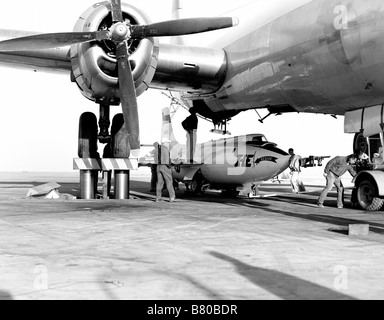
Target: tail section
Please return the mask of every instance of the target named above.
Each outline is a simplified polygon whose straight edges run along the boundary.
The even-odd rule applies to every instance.
[[[163,120],[162,121],[162,132],[161,136],[162,140],[169,140],[172,146],[179,144],[174,135],[173,127],[172,125],[170,113],[170,109],[165,107],[162,111]]]
[[[181,159],[183,153],[182,149],[183,149],[181,144],[175,139],[171,118],[170,113],[170,109],[167,107],[162,110],[162,131],[161,135],[162,141],[170,141],[171,160],[172,159]]]
[[[172,14],[172,18],[173,20],[177,20],[182,18],[183,7],[182,4],[182,0],[173,0]],[[180,37],[172,37],[171,42],[172,44],[179,45],[185,45],[185,42],[183,37],[179,36]]]
[[[182,17],[182,0],[174,0],[173,2],[172,15],[172,19],[181,19]]]

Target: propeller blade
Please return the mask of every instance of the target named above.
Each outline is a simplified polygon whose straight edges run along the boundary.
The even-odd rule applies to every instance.
[[[132,37],[135,38],[159,37],[172,36],[179,36],[207,32],[236,26],[239,24],[239,20],[237,18],[225,17],[217,17],[215,18],[195,18],[174,20],[157,23],[146,26],[132,26]]]
[[[52,49],[77,44],[89,42],[96,41],[106,40],[111,38],[109,31],[98,31],[96,32],[83,32],[59,33],[43,34],[12,39],[0,42],[0,52],[21,51]]]
[[[123,15],[121,5],[121,0],[111,0],[112,14],[112,18],[113,22],[123,22]]]
[[[120,95],[121,102],[125,125],[124,126],[129,135],[130,147],[133,153],[141,148],[140,142],[139,121],[138,108],[135,85],[131,68],[129,61],[128,46],[127,42],[125,41],[117,45],[117,52],[118,72]]]

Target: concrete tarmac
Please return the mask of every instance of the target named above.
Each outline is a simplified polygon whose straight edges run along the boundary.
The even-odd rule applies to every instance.
[[[344,300],[384,298],[384,272],[384,213],[370,213],[350,208],[348,204],[341,210],[336,209],[336,192],[331,193],[324,209],[316,208],[316,200],[324,185],[307,186],[308,194],[293,195],[286,183],[267,184],[261,188],[264,194],[278,194],[274,196],[251,200],[246,198],[224,198],[217,192],[207,192],[202,198],[185,194],[183,187],[178,193],[178,201],[172,204],[167,201],[156,204],[149,190],[150,170],[142,170],[132,173],[132,195],[136,198],[128,201],[104,200],[42,200],[25,198],[30,187],[49,182],[57,182],[63,186],[58,190],[64,194],[79,195],[78,173],[60,174],[0,173],[0,300],[39,299],[156,299],[191,299],[206,300],[210,299],[295,300],[320,299]],[[369,236],[349,237],[344,228],[350,224],[370,224]],[[350,197],[349,189],[346,199]]]

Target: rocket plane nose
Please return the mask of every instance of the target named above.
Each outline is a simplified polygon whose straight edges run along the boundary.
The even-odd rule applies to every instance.
[[[279,173],[277,175],[282,173],[283,172],[289,167],[290,157],[289,155],[279,155],[279,156],[276,162],[277,163],[278,171]]]

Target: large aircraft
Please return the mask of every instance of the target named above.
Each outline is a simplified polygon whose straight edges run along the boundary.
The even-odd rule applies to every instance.
[[[110,106],[121,104],[123,113],[112,124],[112,155],[119,158],[136,157],[140,144],[137,97],[150,88],[180,92],[182,101],[189,106],[193,106],[201,116],[211,119],[215,124],[225,122],[244,110],[267,108],[271,114],[297,112],[345,115],[347,132],[362,132],[365,136],[383,132],[384,71],[384,3],[380,0],[271,0],[261,6],[259,1],[254,1],[228,14],[229,18],[178,19],[153,24],[144,12],[119,0],[113,0],[95,4],[83,13],[74,27],[74,32],[36,35],[30,32],[0,30],[0,63],[10,66],[69,73],[85,97],[100,105],[99,133],[96,116],[88,113],[82,116],[80,122],[79,157],[94,157],[97,138],[104,143],[111,139],[109,114]],[[212,30],[211,42],[198,47],[176,44],[160,44],[158,38],[164,36],[178,37]],[[175,0],[174,5],[176,9],[180,2]],[[227,27],[224,31],[213,31]]]

